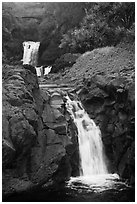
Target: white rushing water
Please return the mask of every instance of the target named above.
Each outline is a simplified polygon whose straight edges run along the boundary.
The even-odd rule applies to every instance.
[[[37,42],[30,41],[26,42],[23,42],[24,51],[23,58],[23,64],[26,64],[34,66],[34,67],[37,66],[38,55],[39,45],[40,47],[40,42]]]
[[[71,178],[68,184],[71,185],[76,182],[79,183],[85,184],[92,188],[96,187],[96,189],[103,189],[110,188],[110,186],[114,186],[115,180],[118,180],[119,178],[118,174],[109,174],[106,163],[106,158],[103,151],[103,144],[99,127],[98,128],[92,119],[90,119],[90,118],[84,109],[80,101],[72,101],[67,95],[66,97],[67,100],[66,105],[67,109],[73,119],[78,131],[79,152],[80,156],[80,176]]]
[[[47,66],[49,67],[45,67],[44,70],[44,76],[49,74],[52,68],[52,66]]]
[[[39,67],[37,66],[38,60],[38,54],[40,43],[41,42],[26,41],[28,42],[23,42],[23,46],[24,50],[23,57],[22,62],[23,60],[23,65],[27,64],[28,65],[33,65],[31,66],[35,67],[37,75],[38,76],[43,76],[48,75],[51,70],[52,67],[51,66],[45,67],[41,66]]]
[[[99,127],[97,127],[93,120],[89,117],[82,106],[82,104],[78,101],[71,101],[69,97],[67,99],[67,108],[71,115],[78,130],[79,149],[81,162],[81,170],[80,175],[82,176],[86,176],[100,174],[106,174],[108,173],[105,161],[103,149],[103,145],[101,137],[101,133]]]

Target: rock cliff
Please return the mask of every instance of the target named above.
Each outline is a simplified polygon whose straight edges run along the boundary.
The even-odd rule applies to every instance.
[[[49,76],[48,83],[52,80],[55,83],[65,83],[70,84],[74,86],[73,92],[78,95],[86,110],[99,127],[100,127],[102,135],[106,153],[108,158],[108,167],[111,172],[118,172],[122,178],[126,178],[130,183],[134,184],[135,164],[134,156],[135,140],[135,46],[134,42],[124,40],[126,41],[121,43],[115,47],[109,47],[99,48],[92,51],[87,52],[82,55],[77,59],[75,64],[70,68],[66,68],[62,73],[54,74]]]
[[[2,116],[3,124],[3,141],[3,195],[8,195],[13,193],[17,193],[30,190],[41,186],[55,185],[65,181],[72,175],[78,175],[78,166],[79,161],[78,154],[78,145],[76,135],[76,129],[72,122],[72,121],[65,108],[65,99],[64,95],[65,93],[59,90],[40,90],[39,88],[35,70],[33,67],[27,65],[25,66],[6,66],[3,67],[3,118]]]
[[[76,85],[77,83],[77,89],[76,91],[85,108],[91,117],[96,123],[100,127],[105,148],[106,153],[108,158],[108,167],[111,172],[117,172],[123,178],[127,179],[132,184],[134,184],[135,168],[135,101],[135,86],[134,47],[134,43],[128,43],[122,43],[116,47],[107,47],[99,49],[94,50],[86,53],[80,57],[69,72],[73,77],[77,78]]]
[[[134,83],[130,83],[126,77],[120,77],[108,76],[104,79],[101,75],[97,75],[85,81],[85,85],[82,89],[78,91],[79,97],[84,105],[85,109],[86,109],[90,116],[101,129],[102,137],[105,148],[106,154],[108,158],[108,167],[110,172],[117,172],[121,177],[129,180],[132,184],[134,183],[135,163],[134,153],[135,143],[134,144],[135,138],[135,119],[134,110],[135,106],[134,89]]]
[[[34,68],[30,66],[11,66],[5,65],[3,69],[3,114],[2,118],[3,122],[3,147],[3,194],[6,195],[13,193],[18,193],[24,191],[28,191],[35,188],[40,187],[46,188],[50,186],[56,186],[61,184],[71,176],[75,176],[79,174],[79,160],[77,134],[77,130],[65,107],[65,98],[66,92],[58,88],[39,89],[38,81]],[[135,81],[134,58],[134,44],[122,44],[117,47],[108,47],[94,50],[79,57],[73,67],[65,70],[61,76],[58,74],[53,76],[53,74],[49,75],[50,80],[46,79],[45,83],[65,83],[73,85],[69,92],[74,93],[70,96],[73,98],[75,94],[79,97],[89,115],[101,129],[103,142],[108,160],[108,167],[111,172],[118,172],[122,178],[127,179],[130,184],[134,184],[135,168],[134,150],[135,146]]]

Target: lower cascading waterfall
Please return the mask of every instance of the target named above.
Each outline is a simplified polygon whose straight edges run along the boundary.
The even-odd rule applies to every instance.
[[[80,171],[80,175],[82,176],[86,176],[100,174],[106,174],[108,173],[106,165],[105,160],[103,149],[103,145],[101,137],[101,133],[99,127],[98,128],[92,119],[90,119],[90,118],[82,106],[82,104],[78,101],[71,101],[71,100],[67,95],[67,109],[70,113],[73,119],[78,131],[79,149],[81,164]]]
[[[98,128],[92,119],[90,119],[90,118],[84,109],[80,101],[70,99],[69,96],[66,96],[67,101],[66,104],[67,111],[69,112],[77,128],[78,134],[79,149],[80,159],[80,176],[76,177],[71,177],[69,182],[67,184],[71,185],[76,182],[85,184],[93,188],[95,185],[97,189],[109,188],[115,185],[115,180],[119,180],[119,178],[118,174],[110,174],[107,169],[106,161],[106,157],[103,150],[103,144],[99,127]]]

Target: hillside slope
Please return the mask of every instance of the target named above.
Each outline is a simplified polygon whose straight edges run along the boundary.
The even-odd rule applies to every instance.
[[[82,83],[84,79],[90,78],[90,77],[95,75],[98,74],[104,77],[110,75],[115,77],[119,75],[124,76],[130,81],[130,79],[134,81],[134,77],[135,69],[134,71],[135,51],[134,42],[130,43],[129,42],[125,43],[121,43],[115,47],[107,47],[95,49],[92,51],[87,52],[80,56],[77,60],[75,64],[70,68],[66,68],[63,72],[56,74],[52,74],[47,77],[51,80],[46,80],[48,84],[51,81],[55,81],[53,82],[59,84],[62,83],[68,83],[78,85]]]

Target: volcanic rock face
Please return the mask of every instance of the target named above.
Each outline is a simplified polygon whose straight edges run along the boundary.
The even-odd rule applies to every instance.
[[[3,123],[3,147],[3,191],[4,195],[10,194],[16,192],[26,191],[37,186],[41,186],[49,181],[53,184],[58,182],[62,182],[69,178],[72,175],[78,175],[78,166],[79,161],[78,154],[78,145],[76,137],[76,127],[72,126],[72,122],[66,110],[64,94],[60,90],[56,91],[50,90],[41,90],[40,91],[34,67],[29,66],[19,67],[5,66],[3,69]]]
[[[115,47],[107,47],[95,49],[91,51],[85,53],[78,58],[72,68],[66,69],[62,74],[54,76],[50,76],[55,83],[66,83],[71,85],[73,84],[75,88],[76,93],[79,97],[89,115],[96,123],[100,127],[103,139],[105,146],[105,150],[109,161],[108,165],[110,172],[117,172],[124,178],[128,179],[132,184],[134,181],[134,150],[135,128],[135,64],[135,46],[134,42],[124,40],[126,41],[121,43]]]
[[[61,182],[72,176],[77,176],[79,173],[79,158],[78,151],[77,130],[65,107],[65,92],[58,89],[39,89],[36,73],[34,68],[30,66],[10,66],[6,65],[3,69],[3,123],[3,141],[3,191],[4,195],[9,193],[25,191],[38,186],[42,186],[46,187],[50,184],[56,184]],[[135,105],[135,88],[134,65],[134,59],[133,46],[129,45],[130,49],[126,46],[126,50],[122,48],[105,48],[98,51],[97,54],[93,52],[87,54],[79,58],[77,63],[65,75],[60,78],[60,82],[73,84],[73,77],[76,82],[75,87],[72,92],[78,95],[86,110],[90,116],[101,129],[102,137],[108,161],[108,165],[110,172],[118,172],[122,178],[127,178],[132,185],[134,181],[135,162],[134,160],[135,136],[135,117],[134,113]]]
[[[110,75],[106,76],[99,75],[86,79],[84,83],[84,87],[77,92],[86,110],[90,116],[96,123],[100,127],[105,148],[106,153],[109,160],[108,166],[110,171],[117,172],[124,178],[129,179],[130,183],[133,183],[134,179],[134,170],[135,172],[134,166],[135,164],[134,155],[135,123],[135,117],[134,113],[135,103],[135,98],[134,76],[125,77]]]

